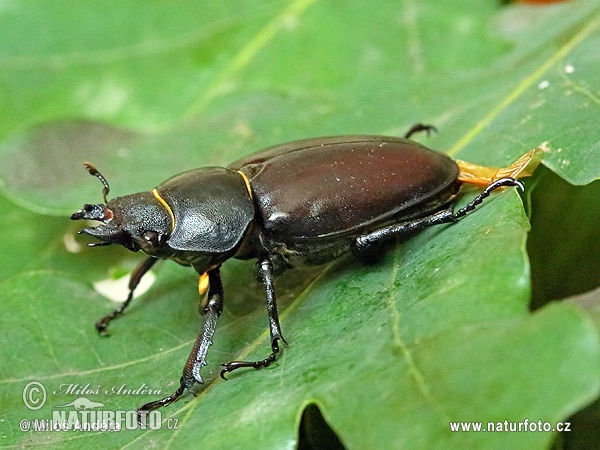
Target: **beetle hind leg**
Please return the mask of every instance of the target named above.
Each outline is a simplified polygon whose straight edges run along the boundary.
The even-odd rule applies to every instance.
[[[437,130],[436,126],[431,125],[427,125],[420,123],[416,123],[405,133],[404,138],[409,140],[411,136],[419,132],[425,131],[428,135],[432,132],[436,132]]]
[[[506,187],[515,186],[523,193],[525,190],[523,183],[511,177],[505,177],[507,178],[502,178],[495,181],[490,184],[476,197],[470,203],[453,214],[454,221],[459,220],[474,209],[483,202],[484,199],[490,195],[493,190],[502,187]]]
[[[354,241],[353,247],[353,251],[359,255],[372,250],[374,246],[378,245],[392,239],[407,237],[430,226],[439,224],[456,222],[464,218],[467,214],[476,209],[491,192],[499,187],[515,186],[524,192],[524,187],[521,182],[512,178],[503,178],[493,182],[489,185],[476,197],[466,206],[455,212],[452,205],[448,208],[430,215],[409,221],[391,225],[357,237]]]
[[[268,259],[260,260],[258,270],[259,276],[264,285],[266,294],[267,307],[270,329],[271,354],[262,360],[254,361],[233,361],[222,364],[222,369],[219,375],[225,380],[225,374],[241,368],[253,368],[258,369],[266,367],[275,362],[280,351],[279,346],[279,341],[286,342],[282,335],[281,328],[279,321],[274,289],[274,284],[272,272],[273,268],[271,263]]]

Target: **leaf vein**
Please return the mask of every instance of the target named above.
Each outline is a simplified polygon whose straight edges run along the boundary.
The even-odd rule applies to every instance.
[[[600,22],[600,16],[597,16],[595,19],[589,22],[577,33],[547,59],[535,70],[516,85],[514,89],[503,99],[484,117],[479,121],[461,138],[448,150],[447,154],[451,156],[455,155],[478,135],[497,117],[514,102],[528,89],[536,83],[538,79],[552,67],[567,56],[574,48],[597,28]]]
[[[393,265],[393,269],[391,273],[388,292],[391,294],[388,302],[392,319],[392,329],[393,343],[401,352],[407,364],[409,373],[427,404],[442,417],[443,421],[450,421],[450,416],[435,398],[432,393],[427,383],[424,375],[418,367],[414,360],[412,352],[401,336],[400,325],[401,315],[397,307],[397,301],[392,295],[393,292],[398,292],[393,289],[400,267],[400,263],[396,260]],[[400,254],[396,251],[396,255]]]
[[[199,114],[213,100],[226,91],[235,75],[245,69],[258,53],[284,29],[286,24],[298,19],[316,0],[296,0],[283,9],[281,13],[268,23],[243,47],[239,51],[222,70],[218,73],[196,101],[192,103],[184,115],[184,117],[191,118]]]

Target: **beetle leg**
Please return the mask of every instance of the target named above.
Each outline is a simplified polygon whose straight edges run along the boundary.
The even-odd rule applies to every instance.
[[[409,236],[430,226],[446,223],[457,222],[482,203],[484,199],[490,195],[492,191],[498,188],[508,186],[515,186],[524,191],[524,185],[519,181],[512,178],[502,178],[490,184],[476,197],[466,206],[455,212],[452,204],[449,208],[430,215],[409,221],[391,225],[357,237],[354,241],[354,251],[360,254],[369,251],[373,246],[394,238]]]
[[[408,139],[414,134],[423,131],[425,131],[428,135],[432,132],[436,132],[437,130],[435,126],[431,125],[425,125],[420,123],[416,123],[418,124],[414,124],[405,134],[403,138]]]
[[[124,311],[128,306],[133,298],[134,291],[143,277],[158,260],[157,258],[152,257],[148,257],[141,262],[131,274],[128,286],[129,292],[126,300],[117,308],[109,314],[98,320],[95,324],[96,329],[100,334],[105,336],[110,335],[106,329],[110,322],[114,319],[122,315]]]
[[[522,182],[510,177],[505,177],[507,178],[502,178],[495,181],[490,184],[476,197],[470,203],[453,214],[454,221],[460,220],[463,217],[468,213],[474,210],[478,205],[482,203],[484,199],[490,195],[492,191],[500,187],[514,186],[518,188],[523,192],[526,190]]]
[[[204,273],[200,275],[198,283],[198,291],[200,296],[199,298],[199,302],[198,306],[200,315],[205,315],[208,311],[208,300],[209,276],[208,272],[204,272]]]
[[[172,403],[176,401],[182,396],[186,389],[190,389],[197,383],[204,383],[200,374],[201,368],[206,365],[206,355],[210,346],[212,345],[212,339],[216,328],[217,322],[223,308],[223,290],[218,266],[208,272],[209,283],[208,294],[208,300],[206,310],[206,318],[201,332],[198,336],[184,367],[179,388],[172,394],[162,399],[145,404],[138,409],[138,420],[147,412]]]
[[[269,259],[264,259],[259,262],[259,276],[264,285],[266,294],[268,316],[269,320],[270,330],[271,354],[262,360],[254,361],[232,361],[228,363],[222,364],[223,368],[220,374],[223,379],[226,379],[225,374],[234,370],[245,367],[249,367],[257,369],[269,366],[275,361],[279,352],[279,340],[286,342],[282,335],[281,328],[279,321],[274,288],[274,284],[272,272],[272,265]]]
[[[354,241],[354,252],[358,254],[364,253],[370,251],[374,246],[395,238],[404,237],[409,236],[430,226],[444,223],[455,222],[453,208],[451,207],[447,209],[425,217],[384,227],[363,235],[357,237]]]

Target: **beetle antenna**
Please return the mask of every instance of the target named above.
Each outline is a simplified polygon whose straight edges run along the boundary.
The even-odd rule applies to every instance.
[[[88,162],[84,162],[84,166],[89,173],[99,179],[103,185],[103,198],[106,205],[108,203],[107,196],[109,192],[110,188],[108,183],[106,179],[92,164]]]

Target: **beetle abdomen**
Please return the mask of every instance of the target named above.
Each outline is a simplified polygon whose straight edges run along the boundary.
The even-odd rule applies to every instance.
[[[458,166],[452,159],[409,140],[382,136],[344,136],[299,141],[265,150],[240,160],[230,166],[245,173],[249,179],[263,224],[265,234],[280,242],[291,242],[305,239],[354,233],[398,217],[411,217],[429,212],[451,199],[458,189]]]

